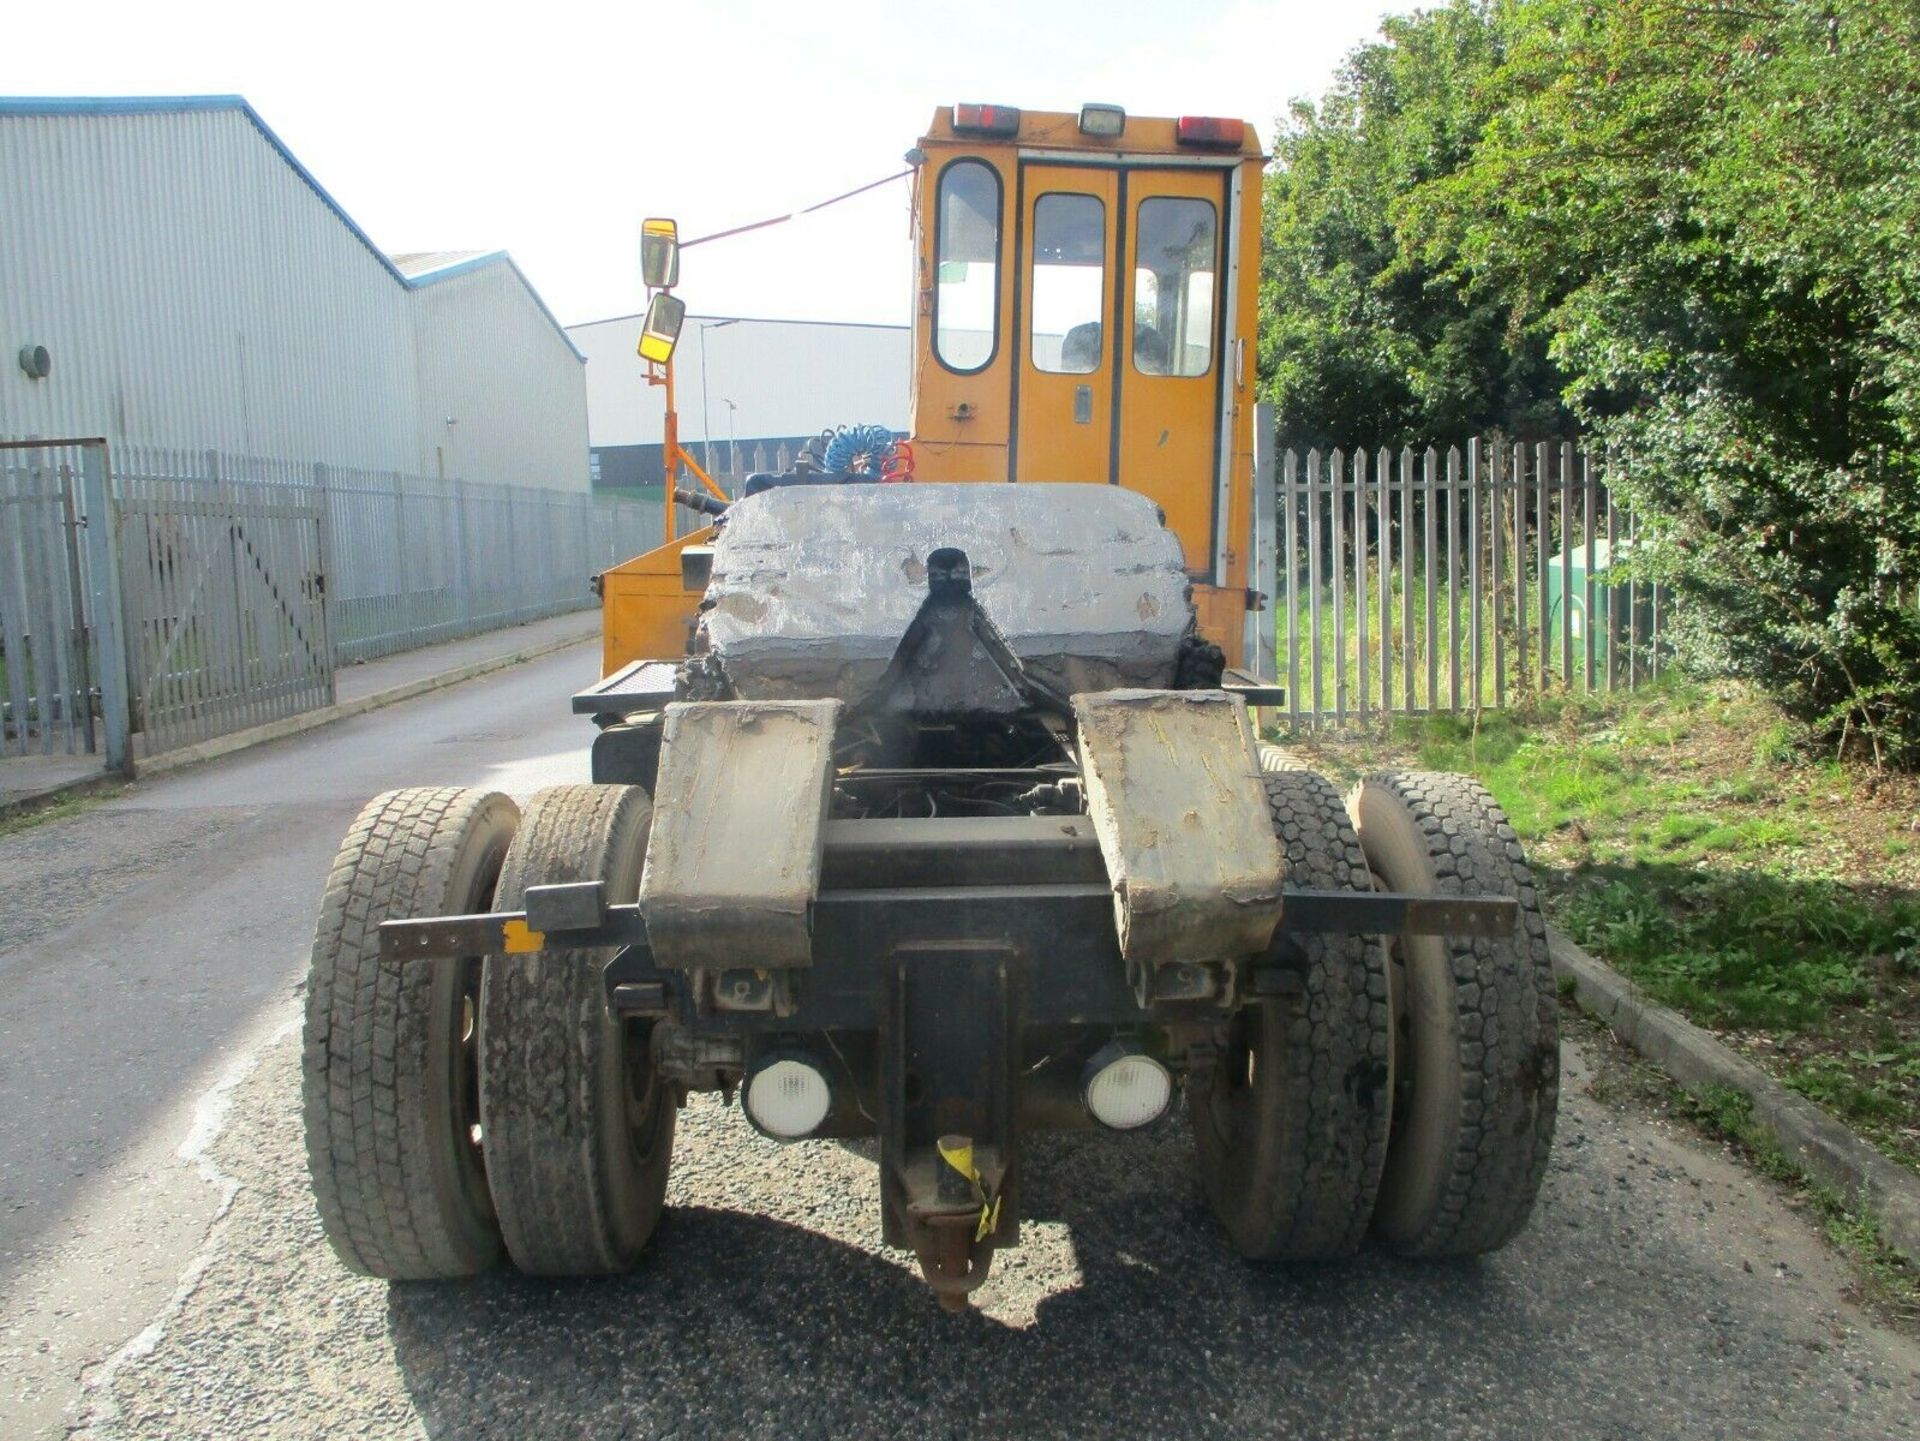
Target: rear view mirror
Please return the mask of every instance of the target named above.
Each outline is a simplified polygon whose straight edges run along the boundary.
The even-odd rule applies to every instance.
[[[654,295],[648,306],[637,351],[641,359],[665,365],[673,353],[685,316],[685,303],[674,296],[663,291]]]
[[[649,218],[643,221],[641,244],[641,271],[644,285],[650,290],[671,289],[678,281],[678,246],[676,222],[670,219]]]

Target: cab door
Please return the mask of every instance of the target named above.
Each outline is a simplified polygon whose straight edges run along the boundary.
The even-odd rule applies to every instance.
[[[1110,168],[1077,167],[1040,162],[1022,165],[1022,210],[1018,244],[1023,261],[1015,329],[1020,350],[1015,393],[1015,441],[1010,480],[1106,483],[1112,480],[1115,357],[1118,351],[1117,172]]]
[[[1227,173],[1216,169],[1138,169],[1127,170],[1122,188],[1121,281],[1128,299],[1120,311],[1124,336],[1118,357],[1115,477],[1121,485],[1153,497],[1182,541],[1189,570],[1196,578],[1211,579],[1223,447],[1231,442],[1225,426],[1228,402],[1223,363],[1222,238],[1226,231]]]

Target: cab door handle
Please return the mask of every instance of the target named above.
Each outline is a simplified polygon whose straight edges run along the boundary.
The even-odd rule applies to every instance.
[[[1074,423],[1079,424],[1092,424],[1092,385],[1083,384],[1075,387],[1074,398]]]

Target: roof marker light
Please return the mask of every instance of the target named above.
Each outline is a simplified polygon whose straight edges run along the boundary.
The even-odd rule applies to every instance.
[[[1082,106],[1079,113],[1078,128],[1081,134],[1096,138],[1111,139],[1120,137],[1124,131],[1126,118],[1124,108],[1114,105],[1090,103]]]
[[[1009,138],[1017,136],[1021,122],[1021,111],[1016,107],[979,104],[956,104],[953,113],[953,128],[957,133]]]
[[[1195,116],[1183,116],[1176,121],[1176,138],[1179,143],[1185,145],[1238,148],[1244,143],[1245,123],[1238,119]]]

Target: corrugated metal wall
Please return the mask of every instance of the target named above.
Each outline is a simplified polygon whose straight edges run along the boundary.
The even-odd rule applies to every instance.
[[[674,358],[681,439],[699,455],[706,427],[710,424],[716,456],[731,432],[741,438],[813,434],[836,425],[873,424],[904,431],[907,425],[910,353],[907,327],[742,319],[719,325],[716,318],[689,315]],[[590,432],[595,447],[658,443],[662,438],[662,394],[646,384],[643,366],[635,354],[641,317],[631,316],[569,327],[568,334],[585,356]],[[703,349],[706,368],[704,397],[701,374]]]
[[[504,264],[412,291],[296,170],[242,108],[204,105],[177,112],[28,114],[32,101],[0,113],[0,435],[105,435],[112,443],[170,446],[437,475],[447,414],[485,434],[446,470],[476,480],[586,487],[583,368],[536,304]],[[53,362],[50,378],[31,381],[13,359],[27,342],[47,346]]]
[[[428,473],[580,491],[588,490],[587,401],[581,362],[534,301],[509,265],[498,262],[425,283],[415,294],[423,467]]]
[[[0,331],[9,351],[0,370],[0,433],[106,436],[113,441],[296,456],[338,456],[342,463],[419,467],[409,292],[286,164],[241,112],[0,117]],[[12,361],[11,348],[30,341],[49,347],[51,377],[33,382]]]

